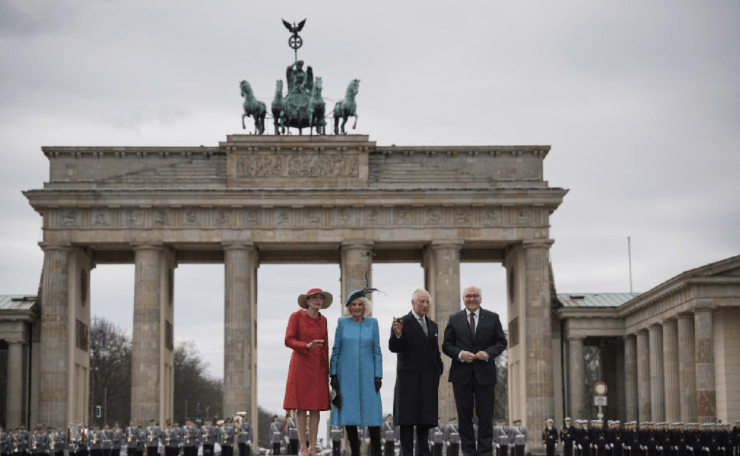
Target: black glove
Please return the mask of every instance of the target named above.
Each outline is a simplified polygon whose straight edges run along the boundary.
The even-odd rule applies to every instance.
[[[380,392],[379,391],[382,385],[382,378],[376,377],[374,380],[374,384],[376,392]]]
[[[330,378],[330,385],[333,390],[339,391],[339,384],[337,375],[331,375]]]

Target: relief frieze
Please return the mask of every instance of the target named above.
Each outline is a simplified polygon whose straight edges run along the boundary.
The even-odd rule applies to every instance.
[[[242,155],[237,157],[236,168],[236,178],[243,178],[256,177],[260,178],[281,177],[354,177],[359,176],[359,161],[357,156],[322,155],[299,155],[265,156]]]
[[[407,205],[389,206],[291,207],[273,208],[249,207],[238,210],[223,207],[171,208],[117,208],[61,209],[53,211],[51,218],[51,228],[61,229],[172,228],[204,228],[293,229],[312,228],[327,229],[349,227],[433,227],[476,228],[546,226],[548,219],[546,209],[523,207],[480,206],[474,207],[425,206],[417,207]]]

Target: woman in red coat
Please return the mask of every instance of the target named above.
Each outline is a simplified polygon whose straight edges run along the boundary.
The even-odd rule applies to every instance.
[[[298,303],[302,309],[295,312],[290,316],[285,337],[285,345],[293,350],[288,374],[283,409],[288,410],[297,410],[296,426],[300,445],[300,456],[316,455],[316,440],[321,410],[330,410],[330,401],[328,381],[329,366],[328,357],[328,339],[327,320],[318,310],[329,308],[333,300],[333,295],[318,288],[314,288],[298,297]],[[306,448],[306,442],[302,437],[306,435],[306,415],[308,411],[310,448]]]

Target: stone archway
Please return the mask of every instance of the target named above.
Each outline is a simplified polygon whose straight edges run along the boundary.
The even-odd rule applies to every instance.
[[[39,409],[40,421],[51,423],[85,421],[89,362],[80,334],[89,326],[89,299],[84,292],[91,267],[103,263],[132,263],[136,264],[132,388],[132,418],[140,421],[155,416],[163,422],[172,417],[173,270],[181,263],[215,262],[225,264],[224,413],[228,415],[240,410],[257,411],[256,352],[256,282],[259,263],[318,260],[341,264],[342,294],[365,285],[365,275],[374,261],[419,261],[425,269],[425,284],[436,302],[432,314],[439,320],[460,307],[460,263],[466,261],[502,261],[509,272],[509,306],[510,362],[510,409],[526,423],[538,425],[554,413],[554,403],[550,316],[549,228],[551,215],[568,191],[550,187],[543,177],[543,163],[550,146],[379,146],[362,135],[289,137],[231,135],[216,147],[42,147],[50,162],[50,181],[41,189],[24,192],[30,203],[43,217],[45,262],[43,281],[41,328],[42,342]],[[440,391],[440,416],[453,416],[454,404],[450,386],[444,381]]]

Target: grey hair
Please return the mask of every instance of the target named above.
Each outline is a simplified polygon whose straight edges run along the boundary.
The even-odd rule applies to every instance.
[[[423,293],[427,294],[427,296],[429,296],[431,302],[431,293],[428,291],[424,289],[418,289],[414,291],[412,295],[411,302],[414,303],[418,301],[419,296]]]
[[[353,301],[359,300],[363,302],[364,309],[363,313],[363,317],[367,316],[372,313],[372,309],[373,305],[372,302],[365,297],[361,297],[354,300]],[[350,307],[352,305],[351,304],[344,307],[342,313],[343,316],[351,316]]]
[[[462,296],[464,300],[464,298],[465,294],[469,291],[476,291],[481,298],[482,298],[482,292],[480,288],[473,286],[467,286],[463,291]]]

